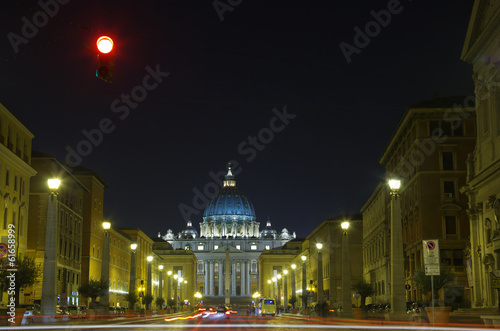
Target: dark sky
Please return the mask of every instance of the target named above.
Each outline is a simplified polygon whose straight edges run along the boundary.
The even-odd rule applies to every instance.
[[[35,135],[33,149],[56,156],[63,163],[66,158],[66,147],[90,146],[84,132],[93,132],[97,142],[80,161],[82,165],[100,174],[112,187],[105,192],[104,214],[117,226],[138,226],[151,236],[171,228],[178,233],[186,224],[179,207],[194,208],[191,218],[197,230],[203,211],[193,204],[194,192],[212,188],[214,181],[209,174],[223,172],[229,160],[238,162],[237,186],[252,200],[262,227],[269,217],[276,230],[286,229],[305,237],[325,219],[344,213],[358,212],[385,174],[378,160],[407,107],[438,92],[440,96],[473,95],[472,67],[459,59],[474,1],[441,0],[363,1],[185,1],[150,0],[146,1],[72,1],[54,6],[55,0],[46,0],[53,17],[46,16],[37,1],[0,0],[0,101]],[[111,85],[95,77],[96,61],[93,45],[100,33],[110,35],[115,40],[116,52],[114,80]],[[339,44],[355,46],[355,28],[365,31],[367,23],[371,37],[357,39],[358,48],[348,63]],[[112,132],[95,134],[103,121],[111,125]],[[151,70],[161,72],[156,81],[147,76]],[[34,31],[27,26],[35,21],[38,25]],[[128,107],[124,98],[132,94]],[[374,24],[376,15],[382,24]],[[275,120],[276,114],[287,118]]]

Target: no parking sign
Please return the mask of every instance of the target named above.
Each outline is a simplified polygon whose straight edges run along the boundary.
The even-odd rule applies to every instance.
[[[425,274],[431,276],[436,275],[440,275],[439,247],[437,238],[436,240],[422,240],[423,246],[423,256],[424,260]]]

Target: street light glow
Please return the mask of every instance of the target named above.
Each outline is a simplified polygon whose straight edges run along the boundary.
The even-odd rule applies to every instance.
[[[282,275],[281,277],[281,274],[278,274],[277,277],[279,279],[281,279]]]
[[[286,276],[288,274],[288,270],[284,269],[286,270],[283,270],[283,272]]]
[[[149,255],[151,256],[147,256],[147,260],[148,262],[152,262],[153,258],[153,256]]]
[[[297,266],[295,265],[297,264],[292,264],[291,267],[294,271],[295,270]]]
[[[306,260],[306,256],[304,255],[301,256],[302,261],[305,261]]]
[[[347,230],[349,227],[349,222],[346,221],[341,223],[341,227],[343,230]]]
[[[399,190],[400,186],[401,186],[401,182],[400,180],[392,179],[388,181],[390,189],[394,191]]]
[[[172,271],[169,270],[167,273],[169,277],[170,276],[172,275]]]
[[[48,180],[48,185],[49,189],[53,190],[57,190],[59,186],[61,181],[57,178],[53,178]]]
[[[111,226],[111,223],[108,221],[104,221],[102,224],[104,230],[109,230]]]
[[[159,268],[161,270],[163,270],[164,266],[163,265],[159,265],[158,269]]]
[[[323,244],[321,243],[316,243],[316,246],[318,250],[321,250],[323,246]]]

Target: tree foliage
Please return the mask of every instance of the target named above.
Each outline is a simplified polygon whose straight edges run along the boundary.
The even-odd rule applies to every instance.
[[[366,298],[371,296],[375,294],[375,290],[371,284],[366,281],[363,278],[359,280],[359,281],[352,285],[352,289],[361,296],[361,308],[363,309],[365,308],[365,304]]]
[[[15,285],[15,295],[14,293],[16,307],[19,303],[19,297],[20,291],[24,290],[27,287],[32,286],[38,283],[39,279],[42,275],[42,268],[40,264],[36,264],[34,259],[25,256],[24,258],[18,258],[15,263],[16,271],[12,272],[13,271],[1,270],[0,273],[0,288],[3,293],[10,290],[11,279],[10,275],[14,274],[13,282]]]
[[[156,299],[155,302],[158,308],[158,309],[162,309],[163,307],[164,298],[160,297]]]
[[[439,298],[438,290],[442,288],[449,283],[453,281],[454,277],[453,273],[449,267],[440,267],[440,276],[433,276],[434,288],[434,298]],[[414,272],[412,279],[415,283],[417,288],[421,290],[422,292],[427,293],[432,290],[431,285],[431,276],[425,276],[425,270],[421,268],[417,268]]]
[[[78,289],[79,293],[83,296],[89,298],[91,298],[91,303],[89,303],[89,308],[94,308],[96,302],[96,298],[99,297],[104,294],[104,292],[109,286],[109,285],[108,281],[96,280],[91,280],[87,282],[82,284],[81,285]]]

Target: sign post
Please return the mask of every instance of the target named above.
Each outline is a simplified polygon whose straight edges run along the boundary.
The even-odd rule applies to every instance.
[[[432,312],[433,316],[432,321],[433,325],[435,325],[435,320],[434,297],[434,284],[433,275],[440,275],[440,271],[439,250],[438,239],[434,240],[422,240],[423,246],[423,253],[425,272],[425,276],[431,276],[431,280]]]

